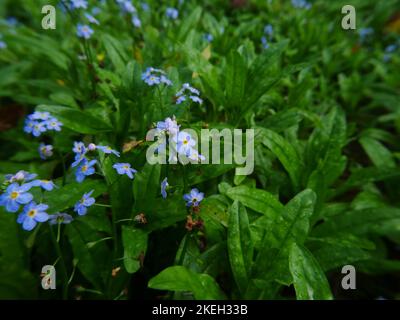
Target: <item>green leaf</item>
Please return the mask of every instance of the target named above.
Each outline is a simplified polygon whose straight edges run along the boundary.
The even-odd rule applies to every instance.
[[[74,258],[78,260],[77,266],[86,279],[90,281],[97,290],[104,290],[105,282],[108,277],[111,269],[111,265],[110,261],[111,253],[105,242],[101,241],[102,237],[97,231],[84,224],[74,220],[74,223],[68,225],[66,229],[66,233],[70,242],[74,256]],[[88,246],[92,243],[96,243],[94,246]]]
[[[134,273],[139,270],[141,265],[140,262],[144,257],[146,252],[147,247],[148,235],[146,231],[132,227],[126,226],[122,226],[122,241],[124,249],[124,264],[126,269],[128,273]]]
[[[359,139],[360,143],[365,151],[372,162],[376,167],[383,167],[394,168],[396,165],[392,153],[381,143],[379,141],[366,136]]]
[[[291,284],[291,279],[288,268],[288,259],[291,243],[303,244],[309,231],[309,220],[313,213],[316,197],[315,193],[311,189],[307,189],[297,195],[280,211],[281,213],[268,225],[270,229],[265,230],[265,235],[255,263],[255,278],[264,279],[270,281],[276,279],[280,282],[286,284]]]
[[[278,214],[278,212],[284,207],[275,196],[264,190],[252,188],[245,186],[237,186],[227,190],[226,195],[233,200],[237,200],[246,206],[257,212],[261,213],[274,219]]]
[[[122,74],[125,68],[127,59],[127,55],[123,46],[122,43],[110,35],[108,34],[103,34],[102,38],[103,42],[107,55],[108,56],[115,67],[118,73]]]
[[[273,154],[277,157],[290,176],[294,189],[297,190],[300,185],[300,176],[303,170],[303,166],[302,161],[295,148],[286,140],[278,134],[268,129],[260,128],[259,130],[261,131],[263,136],[262,143],[271,150]]]
[[[317,261],[309,251],[304,247],[293,243],[290,250],[289,257],[289,267],[293,280],[296,293],[296,298],[299,300],[329,300],[333,298],[328,282],[323,271]]]
[[[202,13],[202,8],[198,6],[192,11],[190,15],[186,16],[184,20],[181,24],[177,35],[177,38],[179,42],[184,42],[190,30],[193,30],[200,20]]]
[[[227,69],[225,73],[225,83],[226,107],[229,109],[239,111],[243,106],[243,99],[245,92],[246,81],[247,71],[247,67],[243,57],[236,51],[231,51],[228,56],[227,63]]]
[[[235,281],[241,293],[244,294],[246,291],[249,279],[249,272],[251,267],[253,256],[254,246],[253,248],[250,232],[248,217],[245,207],[239,202],[235,200],[230,209],[229,216],[228,235],[227,239],[229,258],[231,267]]]
[[[113,131],[111,127],[101,119],[98,118],[92,115],[88,112],[81,111],[74,108],[61,106],[51,105],[39,105],[37,108],[38,111],[46,111],[63,123],[63,126],[72,130],[78,133],[85,134],[94,134]]]
[[[173,266],[164,270],[150,280],[148,286],[154,289],[174,291],[189,291],[193,293],[195,299],[200,300],[212,300],[225,299],[225,296],[216,282],[212,277],[206,274],[198,274],[182,266]]]
[[[154,205],[156,197],[160,194],[160,182],[161,164],[155,164],[153,165],[146,162],[142,170],[135,175],[135,179],[133,185],[133,190],[135,205],[135,210],[138,212],[142,212],[147,213]]]
[[[70,183],[64,186],[54,190],[45,194],[46,198],[46,202],[49,206],[48,213],[53,213],[62,212],[69,208],[73,207],[82,197],[84,193],[94,190],[92,197],[96,198],[96,197],[100,195],[106,191],[106,186],[103,181],[99,180],[91,180],[87,179],[81,183]]]

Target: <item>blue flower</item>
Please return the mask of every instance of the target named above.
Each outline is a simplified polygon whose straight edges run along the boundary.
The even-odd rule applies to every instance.
[[[130,0],[126,0],[122,1],[118,1],[123,12],[126,12],[132,14],[136,12],[137,11],[135,7],[132,4]]]
[[[272,37],[273,33],[273,28],[271,24],[266,24],[268,25],[265,25],[264,29],[264,33],[270,37]]]
[[[95,15],[99,14],[101,11],[102,10],[98,7],[93,7],[91,11],[92,14]]]
[[[86,152],[87,151],[85,146],[83,142],[79,142],[75,141],[74,144],[72,151],[77,154],[85,154]]]
[[[91,196],[94,191],[95,190],[91,190],[90,192],[84,194],[82,198],[76,203],[74,207],[74,211],[78,213],[78,215],[85,215],[87,212],[87,208],[91,206],[95,203],[95,199],[92,197]]]
[[[188,99],[186,98],[188,98],[194,102],[201,104],[203,103],[203,100],[199,97],[198,96],[200,95],[200,91],[195,88],[194,88],[188,83],[184,83],[181,89],[177,92],[176,97],[176,104],[179,104]]]
[[[128,163],[117,163],[113,165],[113,168],[116,169],[117,173],[121,175],[127,174],[126,175],[131,179],[135,178],[134,177],[134,175],[137,171],[134,169],[130,167],[132,166]]]
[[[188,155],[188,154],[193,146],[194,147],[196,145],[196,141],[193,139],[189,133],[182,131],[181,133],[180,131],[177,137],[177,149],[180,154]]]
[[[37,176],[37,174],[32,174],[23,170],[19,170],[16,174],[9,174],[5,175],[7,182],[12,183],[17,182],[22,183],[30,181],[36,178]]]
[[[197,96],[192,95],[188,97],[192,100],[192,101],[201,105],[203,102],[203,100]]]
[[[369,36],[373,34],[374,30],[373,28],[361,28],[359,32],[360,40],[361,42],[365,42],[365,41]]]
[[[179,126],[174,118],[167,117],[165,120],[166,121],[161,121],[157,122],[156,127],[159,132],[168,134],[168,135],[172,136],[176,135],[179,131],[180,126]]]
[[[385,49],[385,52],[388,53],[394,53],[392,52],[396,51],[397,47],[395,44],[390,44],[392,45],[388,45]]]
[[[187,203],[186,202],[186,206],[190,207],[191,206],[195,207],[199,206],[200,202],[204,199],[204,193],[200,192],[199,191],[197,188],[193,188],[190,192],[190,193],[184,195],[183,198]]]
[[[71,215],[64,213],[57,213],[49,216],[49,223],[50,225],[61,224],[68,224],[72,222],[73,221],[73,217]]]
[[[167,180],[167,176],[161,183],[161,194],[164,199],[168,198],[167,197],[167,192],[166,190],[169,185]]]
[[[40,120],[45,121],[50,119],[51,117],[49,112],[45,112],[35,111],[35,112],[29,115],[28,118],[32,120]]]
[[[88,13],[86,13],[84,14],[89,23],[95,24],[98,25],[100,24],[98,20],[95,17]]]
[[[38,206],[35,202],[31,202],[31,203],[25,206],[23,212],[18,216],[17,221],[20,224],[22,224],[22,228],[27,231],[32,231],[30,230],[34,229],[37,224],[37,222],[44,222],[48,220],[49,219],[49,215],[44,211],[48,209],[48,205],[42,204],[38,204]]]
[[[26,204],[32,201],[33,197],[30,193],[26,192],[31,188],[30,184],[25,184],[21,186],[17,183],[13,183],[8,186],[5,193],[0,196],[0,205],[5,207],[6,211],[11,212],[18,212],[20,205]]]
[[[61,131],[61,129],[62,123],[55,118],[51,117],[53,118],[51,118],[45,122],[45,124],[48,130]]]
[[[212,34],[208,33],[207,34],[203,34],[205,35],[203,36],[206,41],[208,42],[212,42],[213,40],[214,39]]]
[[[84,25],[78,24],[77,29],[77,36],[81,38],[88,39],[89,39],[94,32],[93,29],[89,28],[91,27],[87,25]]]
[[[149,11],[150,9],[149,5],[145,2],[141,2],[141,7],[143,10],[144,11]]]
[[[10,16],[9,18],[8,16],[6,20],[9,25],[13,27],[17,26],[18,22],[17,18]]]
[[[44,160],[53,155],[53,146],[51,145],[46,145],[43,143],[41,143],[39,147],[39,152],[40,158]]]
[[[45,190],[47,191],[51,191],[56,187],[54,183],[50,180],[35,180],[31,182],[28,183],[32,186],[30,187],[40,187]]]
[[[118,157],[120,157],[120,153],[117,151],[112,149],[111,147],[107,146],[103,146],[97,145],[96,148],[100,150],[106,154],[113,154]]]
[[[81,8],[83,9],[87,9],[88,5],[87,1],[85,0],[69,0],[71,1],[71,5],[70,7],[72,10]]]
[[[179,13],[177,9],[169,7],[169,8],[166,9],[166,16],[169,18],[174,20],[178,18]]]
[[[262,46],[264,49],[268,49],[269,48],[268,39],[267,41],[266,37],[263,36],[261,39]]]
[[[89,176],[95,173],[95,168],[93,167],[97,162],[97,160],[93,160],[89,161],[87,159],[83,159],[82,163],[80,165],[77,169],[75,174],[76,176],[76,181],[80,183],[83,182],[87,175],[88,176]]]
[[[311,4],[305,0],[291,0],[292,4],[295,8],[306,9],[307,9],[307,10],[311,8]]]
[[[87,152],[87,150],[83,142],[76,142],[75,140],[74,145],[74,146],[72,150],[75,154],[75,160],[72,164],[71,167],[75,167],[79,165],[82,161],[86,159],[85,155]]]
[[[33,124],[32,131],[32,135],[36,137],[38,137],[44,132],[46,132],[46,128],[44,123],[43,122],[39,122],[35,121]]]
[[[0,49],[6,49],[7,47],[7,45],[4,41],[0,40]]]
[[[187,157],[191,160],[197,162],[206,160],[205,159],[205,157],[203,155],[199,154],[197,150],[192,148],[187,152]]]
[[[138,16],[134,16],[136,15],[132,16],[132,23],[136,28],[140,28],[141,26],[141,21]]]
[[[163,83],[167,85],[172,85],[172,82],[165,76],[165,72],[163,70],[150,67],[146,69],[146,71],[142,73],[142,80],[150,86],[157,85],[161,83]]]

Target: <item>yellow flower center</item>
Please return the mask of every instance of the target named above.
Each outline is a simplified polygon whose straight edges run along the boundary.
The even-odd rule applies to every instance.
[[[187,144],[188,142],[189,141],[185,139],[183,142],[183,144]]]
[[[36,210],[31,210],[26,214],[30,217],[34,217],[36,214]]]
[[[11,193],[11,199],[16,199],[19,195],[19,193],[14,191],[14,192]]]
[[[122,167],[126,170],[130,169],[129,168],[129,166],[125,165]]]
[[[86,172],[88,168],[85,164],[84,167],[83,165],[81,171],[85,172],[85,170]]]

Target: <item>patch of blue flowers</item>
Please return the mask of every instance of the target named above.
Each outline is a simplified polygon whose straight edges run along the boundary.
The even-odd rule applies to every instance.
[[[62,128],[62,123],[55,117],[51,116],[49,112],[43,112],[37,111],[32,114],[27,116],[25,121],[24,132],[31,134],[35,137],[39,137],[44,133],[48,131],[55,131],[59,132]]]

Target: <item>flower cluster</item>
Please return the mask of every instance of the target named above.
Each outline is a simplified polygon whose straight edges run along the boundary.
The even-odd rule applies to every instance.
[[[170,7],[169,6],[166,10],[166,16],[171,19],[174,20],[176,20],[178,18],[179,12],[177,9]]]
[[[177,123],[174,117],[172,119],[168,117],[163,121],[157,122],[156,127],[156,134],[159,139],[158,142],[159,143],[157,151],[159,152],[164,152],[167,148],[168,143],[170,152],[169,159],[173,161],[177,161],[178,159],[177,155],[186,157],[192,161],[197,162],[201,160],[205,160],[205,157],[198,153],[195,147],[197,143],[193,137],[187,132],[183,131],[179,131],[180,127]]]
[[[7,44],[2,40],[2,36],[3,37],[1,33],[0,36],[0,49],[6,49],[7,48]]]
[[[195,89],[196,88],[191,87],[189,83],[184,83],[181,89],[177,92],[176,97],[176,104],[180,104],[185,101],[189,98],[191,100],[196,103],[201,104],[203,103],[203,100],[199,97],[200,93],[199,90]]]
[[[391,58],[394,52],[397,50],[398,46],[395,44],[391,44],[386,47],[384,53],[384,58],[383,58],[385,62],[388,62]]]
[[[94,166],[96,165],[97,161],[96,159],[88,159],[88,153],[94,151],[99,150],[106,154],[113,154],[118,157],[120,157],[120,153],[108,146],[95,145],[94,143],[91,143],[86,147],[84,143],[75,141],[74,146],[72,150],[75,154],[75,161],[71,165],[72,168],[77,167],[76,172],[75,170],[76,181],[80,183],[83,182],[86,177],[94,174],[95,170]]]
[[[87,25],[78,24],[77,27],[77,36],[81,38],[88,39],[91,37],[94,32],[94,30]]]
[[[24,132],[31,134],[36,137],[39,137],[43,133],[47,131],[61,131],[62,123],[57,120],[56,118],[51,116],[49,112],[41,112],[37,111],[27,117],[25,121]]]
[[[117,4],[121,7],[122,12],[133,15],[132,16],[131,20],[133,25],[137,28],[140,28],[141,26],[141,21],[138,15],[137,10],[130,0],[116,0]]]
[[[163,83],[167,85],[168,86],[172,85],[172,82],[166,77],[166,73],[163,70],[154,68],[152,67],[148,67],[144,73],[143,71],[142,77],[141,77],[144,82],[150,86],[157,85]]]
[[[291,2],[294,7],[296,8],[305,9],[309,10],[312,6],[308,1],[304,0],[292,0]]]
[[[34,180],[38,176],[35,174],[31,174],[25,171],[20,171],[15,174],[6,175],[6,179],[3,185],[5,188],[5,192],[0,195],[0,206],[3,206],[7,212],[14,213],[18,212],[22,206],[22,210],[18,216],[17,222],[22,225],[22,229],[29,231],[34,229],[38,222],[44,222],[48,220],[49,216],[46,212],[48,206],[42,203],[38,204],[34,201],[34,197],[29,191],[35,187],[39,187],[46,191],[51,191],[55,188],[55,184],[51,181],[47,180]]]
[[[268,49],[269,48],[269,44],[268,41],[272,40],[273,34],[273,29],[272,25],[268,24],[264,26],[264,36],[262,36],[261,40],[262,46],[264,49]]]

